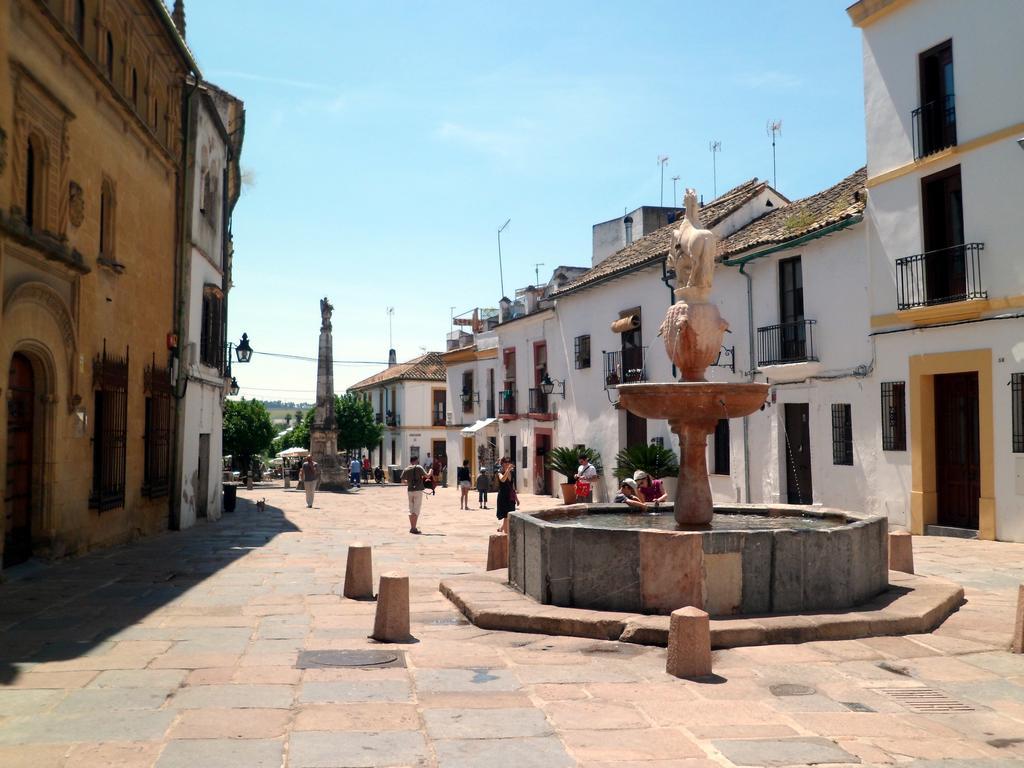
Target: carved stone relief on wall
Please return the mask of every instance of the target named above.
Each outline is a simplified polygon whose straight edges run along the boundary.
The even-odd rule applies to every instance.
[[[68,203],[70,223],[76,228],[80,226],[84,219],[85,207],[84,192],[81,186],[75,181],[69,182],[68,197]]]

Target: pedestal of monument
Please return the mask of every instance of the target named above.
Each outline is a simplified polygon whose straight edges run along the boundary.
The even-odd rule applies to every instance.
[[[326,430],[312,426],[310,436],[310,452],[313,459],[319,465],[320,473],[320,481],[317,490],[346,490],[350,484],[350,478],[348,468],[343,466],[337,455],[337,430],[333,429]]]

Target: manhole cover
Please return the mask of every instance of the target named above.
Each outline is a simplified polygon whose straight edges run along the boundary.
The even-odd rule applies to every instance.
[[[816,693],[815,689],[808,686],[797,684],[778,684],[770,686],[769,690],[774,696],[778,697],[801,696],[812,695]]]
[[[975,711],[973,707],[950,697],[941,691],[925,687],[899,687],[895,688],[877,688],[876,690],[889,696],[912,711],[920,713],[947,713]]]
[[[300,652],[296,665],[297,669],[304,669],[334,667],[368,667],[372,668],[391,667],[405,667],[404,655],[390,651],[362,650],[316,650]]]

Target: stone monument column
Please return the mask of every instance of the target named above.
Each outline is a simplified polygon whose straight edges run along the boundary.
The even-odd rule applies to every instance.
[[[319,464],[321,476],[319,488],[323,490],[343,490],[349,486],[349,473],[339,460],[337,453],[337,425],[334,405],[332,317],[333,308],[326,297],[320,301],[322,320],[319,340],[316,407],[310,434],[310,452],[313,460]]]

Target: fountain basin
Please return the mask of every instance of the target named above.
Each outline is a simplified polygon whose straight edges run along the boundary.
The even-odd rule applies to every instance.
[[[642,418],[689,422],[710,421],[713,428],[720,418],[737,418],[749,415],[758,409],[765,402],[770,385],[764,383],[688,382],[671,382],[667,383],[646,383],[624,384],[617,387],[622,407]]]
[[[625,515],[625,504],[565,506],[529,514],[517,512],[510,516],[509,584],[541,603],[565,607],[665,615],[682,606],[696,606],[715,616],[751,615],[846,609],[866,602],[888,588],[887,519],[882,516],[791,505],[739,505],[715,507],[714,525],[699,529],[673,530],[671,504],[656,522],[646,515]],[[602,515],[624,515],[615,521]]]

